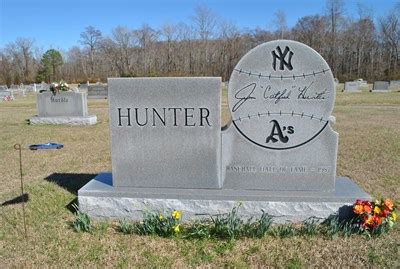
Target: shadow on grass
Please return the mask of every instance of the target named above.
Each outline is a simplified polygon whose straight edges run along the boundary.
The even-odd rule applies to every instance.
[[[75,195],[77,195],[78,190],[88,183],[90,180],[94,179],[97,174],[85,174],[65,173],[54,173],[44,179],[47,181],[55,183],[61,187],[67,190],[71,193]]]
[[[23,193],[25,194],[16,197],[12,199],[6,201],[1,204],[1,206],[5,206],[17,204],[25,202],[25,203],[28,202],[29,198],[29,195],[27,193]]]

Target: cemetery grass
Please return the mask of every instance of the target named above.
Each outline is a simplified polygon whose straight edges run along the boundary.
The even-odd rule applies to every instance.
[[[168,239],[150,236],[125,235],[118,231],[118,222],[95,222],[92,233],[77,233],[70,227],[74,217],[70,210],[78,189],[98,173],[111,170],[109,144],[107,100],[89,100],[89,111],[98,117],[98,125],[79,127],[55,126],[31,126],[26,123],[27,119],[36,113],[35,99],[33,95],[11,102],[0,103],[0,166],[2,173],[0,199],[0,268],[40,266],[47,265],[61,267],[111,266],[116,267],[199,267],[216,266],[249,267],[272,266],[296,268],[308,267],[343,266],[359,267],[366,266],[395,268],[400,266],[400,226],[378,238],[369,238],[362,236],[328,238],[321,235],[280,238],[269,236],[259,239],[241,239],[233,241],[211,239],[201,240]],[[400,200],[400,92],[373,94],[367,92],[352,94],[338,92],[334,114],[337,122],[334,127],[340,134],[337,174],[350,177],[375,198],[387,197]],[[23,236],[21,203],[12,199],[19,197],[19,172],[18,153],[13,148],[14,143],[21,143],[25,149],[30,144],[53,142],[65,144],[62,150],[40,151],[23,150],[23,168],[26,192],[28,196],[26,205],[28,236],[27,242]],[[226,93],[223,93],[223,122],[227,123],[229,119],[227,108]]]

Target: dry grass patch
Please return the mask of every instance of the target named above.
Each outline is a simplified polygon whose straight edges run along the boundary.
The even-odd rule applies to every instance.
[[[360,236],[330,239],[322,236],[278,238],[267,236],[261,239],[241,239],[236,241],[167,239],[156,237],[125,235],[117,231],[117,223],[96,222],[92,234],[74,232],[71,226],[74,216],[67,207],[75,199],[77,189],[99,172],[111,170],[108,123],[107,100],[89,100],[89,113],[97,115],[99,123],[93,126],[78,127],[58,126],[31,126],[26,123],[27,119],[36,113],[35,99],[33,95],[11,102],[0,104],[0,168],[2,172],[0,202],[9,201],[19,195],[19,166],[16,152],[13,148],[14,143],[20,143],[25,147],[34,143],[56,142],[64,144],[64,149],[47,151],[23,151],[24,178],[29,199],[26,205],[29,238],[26,243],[23,238],[23,229],[20,204],[1,206],[0,233],[0,268],[42,266],[66,267],[224,267],[257,267],[272,266],[297,268],[302,267],[362,267],[366,266],[396,268],[400,266],[400,225],[388,234],[372,239]],[[373,94],[366,92],[358,94],[345,94],[338,91],[334,113],[338,121],[334,128],[340,133],[337,175],[348,175],[376,198],[387,197],[400,200],[400,93]],[[227,110],[226,91],[223,91],[222,123],[228,122],[230,114]]]

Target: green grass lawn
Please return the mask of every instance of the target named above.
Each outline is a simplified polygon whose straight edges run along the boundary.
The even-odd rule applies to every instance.
[[[1,206],[0,235],[0,267],[41,267],[45,265],[57,267],[159,267],[220,267],[224,266],[245,267],[258,267],[271,266],[297,268],[314,266],[319,267],[362,267],[366,266],[396,268],[400,267],[400,230],[399,225],[389,233],[377,238],[370,239],[363,236],[355,235],[348,238],[340,237],[332,239],[320,235],[312,237],[296,236],[288,238],[278,238],[267,236],[261,239],[240,239],[236,241],[167,239],[134,235],[125,235],[117,231],[117,222],[96,222],[93,233],[75,233],[71,227],[74,216],[69,209],[78,189],[96,174],[103,171],[111,171],[107,100],[89,100],[89,113],[98,116],[98,125],[81,127],[55,126],[29,126],[25,120],[36,114],[35,96],[31,95],[11,102],[0,103],[0,157],[1,181],[0,204],[19,196],[19,173],[18,152],[12,148],[15,143],[20,143],[26,148],[31,144],[50,142],[62,143],[65,147],[61,150],[43,151],[23,150],[23,167],[26,191],[29,197],[26,205],[27,215],[28,241],[23,238],[22,212],[20,203]],[[382,93],[369,93],[366,88],[362,93],[343,93],[338,91],[334,113],[336,124],[332,127],[340,133],[337,175],[350,177],[374,198],[389,197],[396,200],[400,200],[400,92]],[[229,122],[226,90],[222,93],[223,123]]]

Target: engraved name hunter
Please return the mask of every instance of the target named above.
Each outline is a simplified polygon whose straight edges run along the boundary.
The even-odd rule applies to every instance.
[[[179,126],[188,127],[211,127],[210,116],[210,110],[205,107],[200,107],[196,108],[192,107],[179,107],[145,108],[129,107],[127,108],[117,108],[118,122],[118,126],[154,126],[152,127],[159,126],[163,127],[170,126],[175,127]]]

